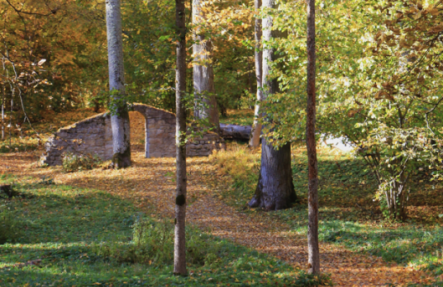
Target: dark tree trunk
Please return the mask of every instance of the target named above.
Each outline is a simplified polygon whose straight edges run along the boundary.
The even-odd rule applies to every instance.
[[[292,180],[291,161],[291,152],[289,142],[277,150],[270,144],[264,141],[262,145],[262,160],[259,177],[259,181],[257,185],[255,194],[249,203],[249,207],[260,207],[266,210],[276,210],[288,208],[297,201],[297,198]]]
[[[186,262],[185,222],[186,212],[186,197],[187,189],[186,166],[186,145],[185,141],[186,133],[186,113],[184,99],[186,91],[186,37],[185,14],[185,6],[183,0],[176,0],[176,33],[178,39],[176,49],[176,186],[175,215],[176,213],[175,224],[174,253],[174,274],[183,275],[187,275]]]
[[[228,116],[227,111],[227,110],[226,106],[222,105],[224,104],[218,103],[219,109],[220,107],[220,112],[222,117],[225,118]]]
[[[284,145],[278,149],[274,148],[272,144],[263,139],[262,144],[262,154],[259,181],[256,189],[256,193],[249,203],[249,207],[262,207],[268,210],[276,210],[290,207],[297,199],[292,181],[291,158],[291,153],[290,142]],[[263,101],[269,96],[279,91],[279,85],[277,79],[270,74],[271,63],[275,60],[275,50],[271,47],[267,47],[266,43],[278,35],[277,31],[272,31],[273,21],[272,16],[268,16],[262,20],[263,30],[262,32],[264,45],[263,50],[263,61],[262,65],[263,73],[263,87],[267,87],[263,91]],[[275,0],[263,0],[263,8],[268,9],[275,9]],[[262,107],[261,114],[266,117],[266,111]]]
[[[99,112],[100,108],[100,102],[98,100],[94,100],[93,102],[94,106],[93,109],[94,107],[94,112],[97,113]]]
[[[307,143],[308,165],[308,221],[308,264],[309,268],[308,272],[312,274],[320,274],[320,267],[318,235],[318,173],[316,149],[315,130],[316,114],[315,61],[316,63],[315,44],[315,0],[307,0],[308,4],[307,34],[307,51],[308,55],[307,78],[307,110],[306,133]]]
[[[3,141],[5,138],[5,128],[6,124],[4,118],[5,120],[5,87],[6,86],[2,85],[2,97],[1,114],[1,140]]]

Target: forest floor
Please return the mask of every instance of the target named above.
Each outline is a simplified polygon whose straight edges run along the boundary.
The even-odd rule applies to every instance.
[[[60,167],[39,168],[36,163],[42,151],[13,152],[0,154],[0,184],[13,182],[21,190],[31,189],[38,199],[51,198],[51,202],[18,200],[14,207],[29,223],[24,232],[39,232],[36,239],[27,243],[7,244],[0,253],[0,279],[12,286],[19,286],[15,280],[44,277],[46,281],[56,279],[67,283],[81,281],[79,276],[72,273],[77,269],[84,276],[94,269],[107,274],[95,279],[97,284],[120,286],[132,280],[143,280],[146,267],[135,265],[106,271],[106,266],[85,265],[88,270],[66,265],[50,265],[62,257],[66,260],[84,260],[83,255],[92,256],[87,250],[80,249],[70,253],[64,250],[78,244],[86,248],[90,242],[114,233],[127,236],[128,226],[114,225],[98,220],[101,215],[94,213],[101,208],[113,218],[118,217],[120,221],[142,211],[148,217],[172,220],[174,216],[175,160],[171,158],[145,159],[140,144],[133,147],[133,167],[122,170],[97,169],[65,174]],[[191,276],[186,279],[166,279],[172,270],[153,269],[151,275],[160,278],[157,286],[181,284],[199,286],[215,284],[222,286],[285,286],[294,286],[290,278],[294,278],[299,270],[307,270],[306,211],[304,148],[293,148],[293,167],[296,190],[301,202],[293,208],[277,212],[265,212],[246,208],[246,202],[252,196],[258,168],[259,150],[252,151],[240,145],[231,144],[229,150],[206,158],[188,158],[188,198],[187,221],[215,237],[247,247],[226,260],[237,263],[233,265],[224,261],[220,267],[208,270],[191,267]],[[443,233],[438,215],[443,213],[442,206],[429,205],[428,196],[441,203],[441,191],[428,194],[418,194],[414,201],[420,203],[409,208],[412,221],[405,224],[390,224],[380,219],[381,215],[368,190],[373,189],[370,174],[348,155],[324,149],[320,153],[321,178],[320,191],[320,244],[322,272],[328,273],[336,286],[407,286],[413,284],[420,286],[441,286],[436,280],[443,281],[442,262]],[[73,209],[77,211],[70,218],[70,226],[51,226],[55,217],[62,217]],[[44,255],[47,266],[13,267],[18,262],[28,262]],[[78,210],[76,204],[81,194],[93,201]],[[74,230],[77,223],[82,230]],[[263,252],[271,257],[260,257]],[[96,225],[100,225],[98,234]]]

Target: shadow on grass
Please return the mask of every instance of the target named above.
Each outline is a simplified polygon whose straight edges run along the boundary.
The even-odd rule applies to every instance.
[[[315,278],[311,278],[283,262],[256,251],[213,236],[205,235],[210,237],[209,241],[221,246],[219,256],[209,265],[189,265],[189,277],[172,276],[172,264],[155,264],[155,258],[144,263],[137,263],[122,261],[110,256],[101,255],[96,248],[102,243],[119,246],[123,249],[132,243],[133,235],[132,227],[137,216],[143,216],[132,203],[119,197],[115,197],[102,191],[55,184],[18,184],[14,187],[23,194],[32,195],[25,199],[17,198],[3,202],[21,225],[22,233],[17,243],[7,243],[0,246],[0,286],[22,286],[26,284],[33,286],[91,286],[95,285],[112,286],[201,286],[227,284],[242,286],[281,286],[285,284],[293,286],[315,286]],[[17,179],[2,175],[0,182],[13,181]],[[25,265],[38,259],[42,261],[37,265]]]

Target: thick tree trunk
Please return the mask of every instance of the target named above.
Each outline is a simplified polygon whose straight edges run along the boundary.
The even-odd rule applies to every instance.
[[[220,134],[223,138],[227,139],[248,140],[250,139],[251,133],[251,126],[234,125],[230,124],[220,124]]]
[[[259,121],[260,111],[260,103],[263,99],[262,80],[262,69],[263,53],[261,50],[262,24],[262,21],[258,16],[255,20],[255,70],[257,86],[257,103],[255,104],[254,115],[254,119],[249,145],[251,147],[258,147],[260,143],[260,137],[261,133],[262,125]],[[259,12],[262,5],[261,0],[255,0],[254,3],[256,12]]]
[[[107,29],[108,51],[109,81],[109,86],[111,93],[111,120],[113,139],[113,163],[115,168],[123,168],[131,165],[130,140],[130,134],[129,115],[124,97],[125,93],[124,80],[123,52],[122,33],[121,21],[120,0],[106,0],[106,19]]]
[[[288,143],[277,150],[270,144],[263,140],[262,147],[262,160],[259,177],[259,181],[257,185],[255,194],[249,203],[249,207],[261,207],[267,210],[276,210],[288,208],[297,201],[297,198],[292,180],[291,163],[291,155],[290,143]]]
[[[315,45],[315,0],[308,0],[307,39],[307,51],[308,55],[307,78],[307,110],[306,133],[307,143],[308,165],[308,221],[308,264],[309,268],[308,272],[312,274],[320,274],[320,267],[318,235],[318,173],[316,147],[315,133],[316,113],[316,109],[315,66],[316,62]]]
[[[249,203],[249,207],[262,207],[268,210],[276,210],[290,207],[297,199],[292,181],[291,158],[291,153],[290,142],[284,145],[278,149],[274,148],[272,144],[264,140],[262,141],[262,155],[259,181],[257,186],[256,193]],[[268,48],[265,43],[263,51],[263,85],[266,89],[263,89],[263,101],[269,96],[279,91],[279,87],[277,80],[270,75],[270,68],[275,56],[273,48],[269,47]],[[272,31],[272,17],[268,16],[263,20],[263,43],[269,42],[272,38],[276,36],[277,31]],[[263,8],[268,9],[275,9],[275,0],[263,0]],[[265,117],[267,111],[260,111]]]
[[[193,54],[194,58],[193,71],[193,81],[195,101],[194,115],[196,119],[207,119],[214,128],[217,133],[219,132],[219,115],[215,93],[214,78],[214,74],[212,62],[212,44],[210,40],[205,38],[204,34],[200,34],[200,30],[198,26],[204,23],[205,17],[201,9],[202,0],[193,0],[192,15],[193,13],[192,22],[197,27],[194,35]]]
[[[185,9],[184,0],[176,0],[176,32],[178,40],[176,48],[176,186],[175,215],[176,213],[175,224],[174,253],[174,274],[183,275],[187,275],[186,262],[185,222],[186,214],[186,195],[187,189],[186,166],[186,145],[185,141],[186,133],[186,113],[184,99],[186,91],[186,37],[185,14]]]

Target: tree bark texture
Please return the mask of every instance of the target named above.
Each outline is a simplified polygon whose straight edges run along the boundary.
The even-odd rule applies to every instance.
[[[401,177],[400,176],[400,180],[396,180],[389,183],[388,187],[385,190],[385,194],[387,205],[391,219],[396,220],[404,221],[407,217],[406,210],[406,204],[407,200],[406,193],[406,186],[407,178]]]
[[[316,113],[316,90],[315,86],[316,82],[315,73],[316,56],[315,49],[315,0],[307,0],[308,7],[307,14],[307,52],[308,56],[307,75],[307,110],[306,133],[307,144],[308,166],[308,264],[309,268],[308,272],[312,274],[320,274],[320,265],[318,235],[318,173],[316,147],[315,133]]]
[[[176,179],[175,226],[174,249],[174,274],[183,275],[187,275],[186,262],[185,222],[186,214],[186,197],[187,189],[186,166],[186,146],[185,142],[186,132],[186,113],[184,99],[186,91],[186,42],[185,7],[184,0],[176,0],[176,33],[178,39],[176,49]]]
[[[2,125],[1,130],[1,139],[4,140],[5,138],[5,120],[4,122],[5,116],[5,88],[3,84],[2,89],[2,97],[1,114]]]
[[[262,207],[268,210],[276,210],[290,207],[297,199],[292,181],[291,158],[291,153],[290,142],[277,149],[270,143],[264,139],[262,141],[262,154],[259,180],[254,197],[249,201],[249,207]],[[269,96],[279,91],[279,87],[277,79],[273,78],[270,72],[270,64],[273,62],[275,55],[274,49],[264,44],[263,51],[263,101]],[[268,15],[263,20],[263,42],[265,43],[277,36],[277,31],[272,31],[272,18]],[[263,0],[263,8],[276,9],[275,0]],[[266,117],[266,111],[262,109],[261,113]]]
[[[108,53],[109,79],[109,86],[111,93],[111,112],[112,110],[111,120],[113,140],[113,163],[116,168],[123,168],[131,165],[130,140],[130,134],[129,115],[124,97],[125,93],[124,80],[123,51],[122,34],[121,17],[120,0],[106,0],[106,19],[107,31]]]
[[[266,210],[276,210],[288,208],[297,201],[297,198],[292,180],[291,159],[291,152],[290,143],[288,143],[276,150],[272,145],[263,140],[262,147],[262,158],[260,170],[259,179],[254,196],[249,203],[249,207],[260,207]]]
[[[263,99],[262,80],[262,69],[263,53],[261,49],[262,25],[262,20],[258,17],[256,17],[255,22],[255,57],[255,71],[257,87],[257,103],[255,104],[254,115],[254,119],[249,145],[251,147],[258,147],[260,143],[260,137],[262,128],[262,124],[259,122],[260,110],[260,103]],[[255,0],[254,4],[256,12],[260,11],[262,4],[261,0]]]
[[[205,18],[204,14],[201,10],[201,5],[204,0],[193,0],[192,14],[193,14],[192,20],[195,27],[193,50],[194,61],[193,66],[193,81],[195,101],[194,115],[196,119],[207,119],[214,128],[217,133],[219,132],[219,113],[216,99],[214,81],[214,72],[212,62],[212,53],[213,49],[210,39],[206,39],[205,35],[201,33],[200,25],[204,24]]]

